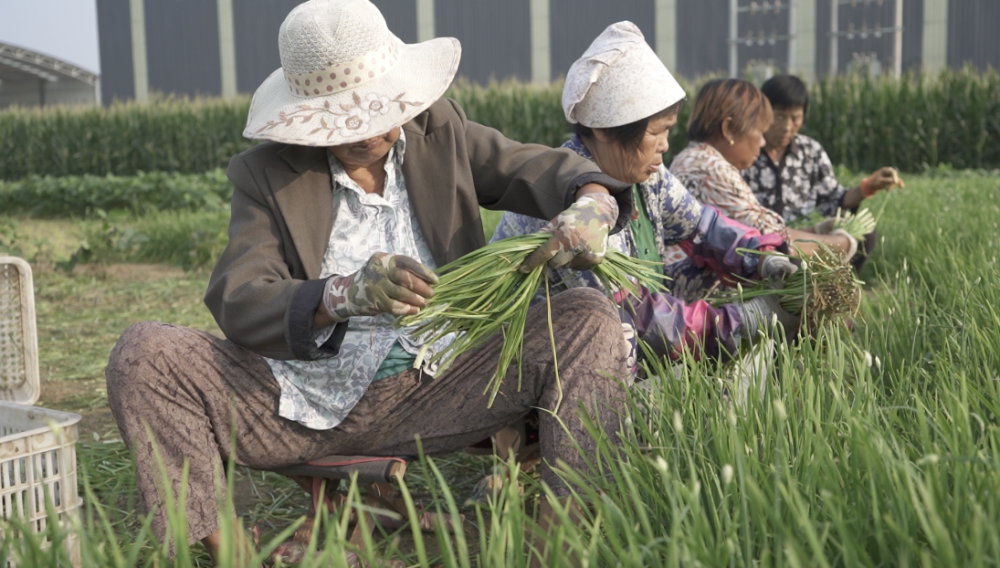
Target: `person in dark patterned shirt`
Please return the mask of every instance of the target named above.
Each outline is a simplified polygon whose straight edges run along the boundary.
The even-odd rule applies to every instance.
[[[808,89],[800,79],[791,75],[778,75],[765,82],[761,90],[771,103],[774,112],[771,126],[764,134],[765,144],[756,161],[741,173],[761,204],[781,215],[786,222],[792,223],[817,213],[825,217],[835,216],[838,209],[856,212],[862,201],[881,190],[904,185],[896,170],[890,167],[883,167],[865,179],[856,187],[849,189],[842,186],[835,177],[830,159],[817,140],[798,133],[809,104]],[[858,270],[875,246],[876,236],[873,232],[866,237],[862,250],[851,260]],[[806,230],[822,234],[829,233],[833,223],[828,219]]]

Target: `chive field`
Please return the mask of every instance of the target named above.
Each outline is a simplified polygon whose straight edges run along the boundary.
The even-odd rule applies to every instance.
[[[432,506],[466,514],[465,524],[429,535],[405,527],[390,533],[377,532],[359,553],[365,559],[397,558],[409,566],[527,566],[526,550],[548,548],[550,566],[995,566],[1000,560],[1000,460],[1000,173],[939,169],[922,176],[906,176],[906,189],[881,194],[867,203],[877,215],[881,242],[860,277],[867,282],[853,332],[841,327],[822,331],[815,340],[779,349],[769,374],[757,376],[743,396],[727,369],[683,359],[681,375],[659,363],[647,366],[648,379],[630,391],[629,410],[622,418],[623,446],[617,449],[601,438],[596,456],[605,475],[588,480],[566,473],[579,489],[575,497],[587,513],[580,527],[568,522],[568,513],[552,534],[538,536],[534,513],[542,488],[532,474],[516,474],[524,492],[509,482],[488,506],[462,506],[472,486],[492,465],[488,459],[454,454],[412,466],[403,491],[433,493]],[[162,319],[205,327],[212,325],[200,301],[207,273],[181,272],[140,285],[96,277],[84,268],[129,260],[127,250],[116,257],[97,255],[70,273],[55,264],[65,258],[31,234],[33,219],[0,217],[0,247],[16,246],[35,259],[44,401],[46,390],[59,386],[71,373],[76,381],[99,379],[109,349],[131,319]],[[84,509],[76,526],[85,566],[209,566],[201,545],[181,549],[174,560],[153,540],[142,517],[135,512],[134,481],[128,451],[108,433],[98,442],[87,432],[78,448]],[[266,552],[302,520],[307,500],[290,482],[274,475],[237,468],[230,477],[241,499],[235,505],[245,526],[261,525]],[[42,549],[12,523],[0,541],[0,566],[9,558],[24,566],[68,566],[60,548]],[[144,233],[154,224],[180,227],[191,212],[177,211],[166,221],[163,213],[78,221],[67,230],[82,240],[89,230]],[[344,516],[334,515],[303,566],[345,566],[343,552],[348,533]],[[201,220],[201,230],[215,232],[225,220]],[[174,515],[171,526],[176,536],[185,534],[181,515]],[[89,408],[102,406],[100,391],[85,400]],[[353,507],[362,506],[353,487]]]

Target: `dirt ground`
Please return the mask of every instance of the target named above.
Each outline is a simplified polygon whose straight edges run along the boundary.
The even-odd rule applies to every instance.
[[[60,372],[43,364],[48,356],[43,315],[45,307],[40,304],[48,300],[43,296],[36,295],[35,301],[39,322],[40,357],[43,363],[40,369],[41,395],[38,405],[59,410],[75,412],[83,416],[78,428],[81,440],[93,438],[95,434],[102,439],[117,437],[117,430],[106,401],[103,373],[97,372],[86,378],[67,379],[56,375]],[[88,264],[75,267],[72,277],[111,283],[115,286],[165,282],[190,278],[182,269],[162,264]],[[101,302],[109,292],[99,287],[85,288],[81,286],[78,301],[88,304]],[[37,283],[55,268],[43,265],[32,265],[37,290],[41,287]],[[112,334],[103,339],[106,350],[110,350],[115,338]],[[62,357],[73,357],[75,353],[63,352]],[[221,336],[216,328],[207,330]],[[199,298],[191,298],[192,303]],[[60,306],[56,309],[66,309]],[[96,314],[95,319],[101,316]]]
[[[103,439],[117,437],[118,433],[110,411],[106,404],[106,394],[102,377],[84,379],[68,380],[52,376],[44,366],[40,369],[41,395],[38,405],[54,409],[74,412],[83,416],[78,428],[81,440],[91,440],[95,435]],[[144,264],[124,264],[98,265],[78,265],[74,271],[74,276],[92,276],[107,281],[140,283],[184,277],[184,270],[164,265]],[[33,269],[36,281],[53,268],[37,264]],[[40,309],[39,302],[46,300],[36,297],[36,312]]]

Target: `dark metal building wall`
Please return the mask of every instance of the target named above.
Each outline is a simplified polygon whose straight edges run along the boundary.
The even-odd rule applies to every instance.
[[[531,80],[531,54],[529,0],[435,0],[435,27],[437,36],[457,37],[462,45],[462,55],[458,74],[480,83],[486,83],[493,78],[500,80],[514,77],[523,81]]]
[[[639,27],[649,45],[655,49],[655,37],[654,20],[655,4],[654,0],[550,0],[550,26],[551,70],[553,79],[565,76],[569,68],[586,50],[593,41],[608,25],[625,20],[631,21]]]
[[[918,71],[922,64],[922,50],[924,11],[924,0],[905,0],[903,14],[903,29],[902,65],[903,72]]]
[[[405,43],[415,43],[417,39],[416,10],[416,0],[372,0],[382,13],[390,30]]]
[[[922,63],[923,7],[924,0],[904,0],[903,9],[903,58],[902,67],[904,72],[920,67]],[[830,35],[830,0],[818,0],[817,11],[817,36],[816,40],[817,76],[825,76],[829,73]],[[840,72],[844,71],[854,52],[850,51],[851,47],[842,40],[838,52]],[[886,42],[884,57],[881,51],[878,56],[883,65],[883,70],[891,71],[892,38],[883,36]],[[893,8],[891,2],[885,2],[887,6],[883,21],[888,21],[890,26],[894,20]],[[842,11],[841,16],[841,30],[845,26]]]
[[[875,53],[882,67],[882,71],[891,73],[893,69],[894,37],[892,33],[884,33],[877,37],[869,31],[866,38],[860,38],[862,27],[893,27],[895,23],[895,1],[885,0],[880,5],[878,1],[867,2],[859,1],[856,6],[841,5],[839,9],[839,27],[841,31],[848,31],[850,25],[854,24],[855,38],[851,39],[841,36],[838,42],[838,68],[840,73],[844,73],[856,55]],[[904,71],[920,66],[922,57],[923,13],[923,0],[903,0],[903,30],[902,67]],[[831,0],[817,0],[816,76],[826,76],[829,72],[831,17]]]
[[[236,62],[237,90],[242,93],[253,93],[270,74],[280,67],[280,60],[278,46],[278,31],[286,15],[303,0],[234,0],[233,4]]]
[[[737,67],[741,77],[751,62],[774,65],[776,72],[787,69],[788,65],[789,43],[787,39],[777,39],[778,36],[787,36],[789,32],[789,2],[785,0],[778,9],[772,8],[766,11],[762,9],[755,12],[741,12],[738,17],[738,38],[745,40],[752,38],[753,45],[739,44],[737,52]],[[748,7],[751,3],[760,5],[762,3],[743,0],[739,2],[739,7]],[[729,23],[728,18],[724,21],[716,21],[715,26],[724,26],[728,32]],[[728,67],[728,55],[726,61]]]
[[[828,76],[829,72],[830,42],[830,13],[832,0],[817,0],[816,11],[816,44],[815,49],[816,59],[815,70],[817,78]]]
[[[706,74],[728,74],[729,47],[727,42],[729,33],[729,0],[677,0],[677,73],[685,78],[693,79]]]
[[[219,95],[221,91],[221,79],[217,3],[204,0],[145,0],[146,33],[149,86],[150,92],[195,96],[200,95]]]
[[[132,55],[129,0],[96,0],[101,72],[101,86],[102,104],[107,105],[116,100],[126,100],[134,97],[134,80]]]
[[[1000,24],[1000,0],[950,0],[948,10],[947,63],[950,68],[959,68],[968,62],[981,71],[991,66],[994,70],[1000,70],[1000,35],[996,31]]]

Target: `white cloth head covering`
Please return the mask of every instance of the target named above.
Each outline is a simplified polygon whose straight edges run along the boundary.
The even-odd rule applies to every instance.
[[[381,135],[409,121],[436,101],[451,84],[459,65],[461,46],[456,38],[438,38],[416,44],[405,44],[390,32],[380,11],[369,0],[309,0],[293,9],[281,25],[278,37],[281,67],[269,76],[255,92],[243,135],[248,138],[311,146],[330,146],[353,143]]]
[[[578,123],[591,128],[609,128],[631,123],[655,114],[684,99],[685,92],[646,42],[642,33],[636,25],[627,20],[608,26],[594,41],[587,50],[569,69],[562,96],[562,103],[566,118],[571,123]]]

